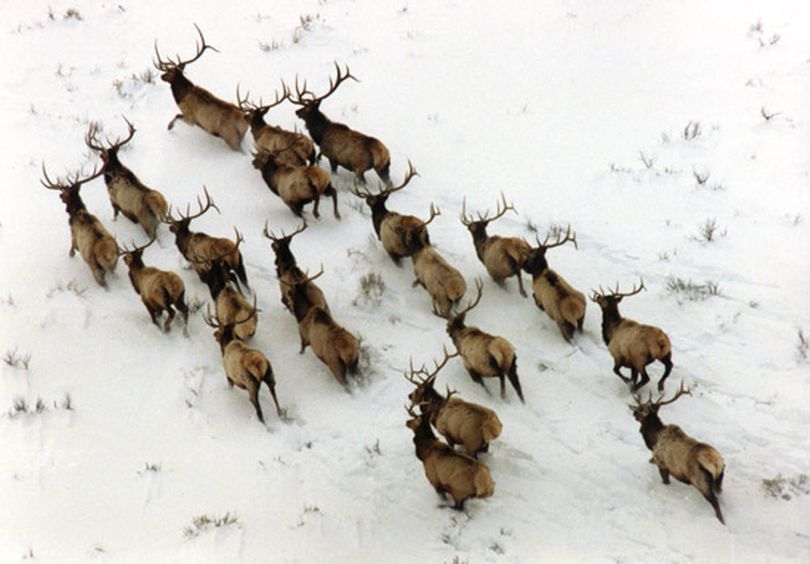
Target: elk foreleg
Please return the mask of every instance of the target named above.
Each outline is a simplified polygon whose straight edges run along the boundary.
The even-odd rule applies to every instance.
[[[180,119],[188,123],[188,121],[186,117],[181,113],[178,114],[174,116],[174,117],[169,123],[167,127],[168,130],[172,130],[176,121]]]

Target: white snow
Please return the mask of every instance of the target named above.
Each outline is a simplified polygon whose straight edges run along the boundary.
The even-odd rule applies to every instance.
[[[800,346],[799,331],[810,340],[810,104],[810,11],[804,2],[433,2],[190,2],[60,0],[3,3],[0,68],[3,165],[0,169],[0,353],[18,364],[0,363],[0,562],[412,562],[661,561],[810,562],[810,469],[810,351]],[[468,501],[465,513],[442,507],[416,459],[403,408],[410,386],[401,375],[409,360],[431,363],[449,340],[424,291],[413,287],[410,261],[394,266],[376,239],[364,204],[348,192],[350,174],[337,174],[342,222],[331,217],[330,205],[291,246],[303,268],[326,270],[319,280],[337,320],[364,340],[370,361],[365,380],[348,395],[309,350],[300,356],[296,323],[280,304],[272,251],[260,227],[291,230],[299,223],[251,167],[249,134],[239,154],[198,128],[165,125],[178,112],[166,83],[131,79],[150,68],[155,38],[164,54],[192,54],[197,22],[221,53],[208,53],[186,70],[190,79],[226,99],[234,99],[236,84],[266,99],[297,74],[317,91],[325,89],[337,60],[362,81],[346,83],[321,106],[327,115],[382,140],[391,149],[395,182],[411,159],[421,175],[388,202],[392,209],[425,217],[432,201],[444,211],[430,226],[433,243],[469,280],[484,277],[484,298],[467,320],[514,343],[526,401],[486,394],[454,359],[439,377],[466,399],[493,407],[503,422],[503,434],[483,457],[497,484],[492,498]],[[260,425],[244,391],[227,387],[217,344],[199,312],[191,317],[189,338],[159,332],[131,287],[122,262],[107,292],[96,284],[81,257],[69,258],[68,218],[56,194],[39,186],[42,161],[53,175],[98,161],[82,143],[89,120],[99,120],[112,137],[125,133],[124,114],[138,127],[122,159],[143,181],[183,208],[207,187],[223,212],[194,221],[192,228],[229,237],[235,224],[245,235],[243,251],[261,312],[252,345],[268,354],[277,375],[279,398],[293,422],[279,422],[266,389],[260,394],[268,425]],[[488,278],[458,217],[463,196],[470,210],[493,208],[501,190],[520,212],[491,224],[490,233],[526,236],[529,217],[543,237],[550,226],[572,224],[580,244],[549,251],[550,265],[584,293],[600,285],[630,287],[643,275],[648,291],[622,302],[623,315],[664,328],[672,340],[675,369],[666,386],[671,394],[683,379],[695,394],[661,410],[662,419],[715,446],[726,460],[722,526],[697,490],[681,483],[662,484],[627,405],[632,396],[615,374],[600,332],[601,313],[589,301],[584,331],[572,346],[510,279],[504,291]],[[159,247],[146,250],[145,262],[181,273],[189,298],[208,299],[208,291],[184,264],[166,227],[161,227]],[[87,205],[123,243],[146,241],[141,228],[113,215],[101,178],[81,190]],[[669,279],[718,284],[720,295],[696,302],[666,291]],[[379,272],[386,286],[380,307],[360,299],[360,277]],[[288,103],[270,111],[268,119],[289,128],[303,126]],[[185,532],[197,517],[221,518],[236,514],[236,523]],[[713,242],[700,241],[700,226],[713,218],[718,226]],[[686,141],[681,133],[689,121],[700,122],[701,135]],[[786,498],[769,495],[762,481],[777,479]],[[700,187],[692,171],[711,176]],[[21,398],[30,412],[14,412]],[[82,20],[64,16],[73,7]]]

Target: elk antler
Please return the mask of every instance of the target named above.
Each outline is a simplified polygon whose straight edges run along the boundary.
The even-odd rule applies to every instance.
[[[131,254],[138,253],[143,251],[155,242],[156,237],[152,237],[148,242],[143,245],[139,246],[135,246],[133,241],[133,249],[129,249],[125,246],[118,245],[118,256],[121,257],[125,255]]]
[[[203,187],[206,201],[204,205],[199,195],[197,197],[197,201],[199,210],[196,214],[191,214],[190,209],[190,203],[187,207],[186,214],[180,214],[179,219],[177,219],[173,216],[171,207],[167,213],[168,222],[174,224],[182,222],[187,220],[190,221],[199,217],[206,213],[211,208],[215,208],[220,214],[221,212],[210,196],[205,185]]]
[[[174,68],[183,71],[186,65],[194,62],[200,58],[207,48],[219,53],[218,49],[206,43],[204,36],[199,26],[195,23],[194,25],[200,37],[200,41],[195,41],[197,51],[196,55],[190,59],[183,61],[180,58],[178,53],[176,62],[169,57],[164,61],[160,55],[157,44],[155,39],[154,48],[157,60],[153,60],[153,64],[157,69],[165,72]]]
[[[534,235],[539,248],[547,249],[563,245],[567,242],[571,241],[578,250],[578,246],[575,231],[572,235],[570,223],[569,223],[564,234],[558,231],[555,242],[549,243],[552,233],[549,232],[541,243],[538,236]]]
[[[452,317],[457,318],[464,315],[477,306],[480,301],[482,294],[483,282],[480,277],[475,279],[475,283],[477,295],[475,299],[471,302],[462,310],[455,313]]]
[[[262,104],[264,99],[260,98],[258,106],[249,99],[249,92],[247,92],[243,99],[240,95],[240,85],[237,83],[237,90],[236,94],[239,107],[243,112],[258,112],[263,115],[270,109],[278,105],[287,100],[287,92],[286,88],[282,83],[282,94],[280,97],[277,91],[275,91],[275,101],[267,105]]]
[[[320,102],[334,93],[342,82],[350,78],[359,83],[359,79],[352,75],[347,64],[345,74],[341,70],[339,65],[336,60],[334,63],[337,73],[336,80],[330,79],[329,88],[327,92],[319,97],[315,96],[315,94],[307,89],[306,80],[303,84],[303,88],[299,86],[298,76],[296,76],[296,81],[295,86],[296,88],[297,100],[288,95],[289,100],[296,105],[306,106],[320,103]],[[309,98],[305,100],[304,96],[308,94]]]
[[[111,141],[109,137],[105,137],[107,148],[100,144],[97,138],[101,130],[100,124],[96,122],[91,122],[88,128],[88,131],[85,137],[85,143],[89,148],[99,152],[109,151],[113,151],[118,149],[129,142],[133,137],[136,130],[133,124],[124,116],[122,116],[128,127],[128,134],[124,139],[118,138],[115,142]]]
[[[286,281],[280,278],[278,279],[280,283],[289,287],[293,287],[307,284],[313,281],[322,275],[324,272],[323,264],[322,263],[319,272],[312,276],[308,276],[308,272],[304,274],[304,278],[298,279],[292,282]]]
[[[49,177],[46,170],[44,161],[42,164],[42,171],[44,178],[40,180],[41,184],[45,187],[49,189],[64,191],[73,188],[78,188],[83,184],[99,176],[104,172],[103,168],[99,169],[97,164],[88,177],[80,178],[83,172],[81,168],[72,175],[68,174],[65,178],[57,177],[56,181],[52,181]]]
[[[379,184],[380,192],[375,196],[387,196],[406,187],[412,178],[419,175],[409,159],[408,162],[408,170],[401,184],[397,186],[392,186],[385,188],[380,182]],[[374,195],[367,190],[361,190],[355,179],[351,190],[353,194],[361,198],[365,198]]]
[[[281,237],[276,236],[273,232],[269,230],[267,221],[265,221],[263,232],[264,236],[273,241],[276,242],[283,240],[290,240],[298,234],[302,232],[307,229],[308,225],[305,219],[303,219],[302,225],[293,232],[291,234],[287,235],[282,231]]]
[[[484,214],[477,212],[478,220],[473,220],[466,212],[466,198],[463,199],[462,208],[460,219],[465,226],[469,226],[474,223],[482,223],[485,225],[503,216],[509,210],[518,213],[512,204],[507,203],[504,193],[500,192],[501,199],[497,204],[496,213],[493,217],[489,218],[489,210],[488,208]]]

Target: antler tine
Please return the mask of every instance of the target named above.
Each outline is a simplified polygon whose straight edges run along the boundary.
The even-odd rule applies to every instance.
[[[122,117],[126,123],[128,128],[128,133],[125,139],[118,138],[115,142],[111,141],[109,137],[106,137],[106,141],[108,146],[106,150],[112,150],[117,149],[128,143],[133,137],[136,130],[134,126],[126,117],[122,115]]]
[[[517,213],[516,209],[515,209],[513,204],[507,203],[505,196],[502,190],[500,193],[501,199],[497,204],[496,210],[496,214],[493,218],[486,220],[490,222],[498,219],[503,216],[506,212],[510,210]],[[503,209],[501,209],[501,202],[503,205]]]
[[[633,288],[630,292],[624,293],[619,292],[619,286],[617,282],[616,290],[612,294],[613,296],[622,297],[627,297],[635,295],[639,293],[643,290],[646,290],[646,286],[644,284],[643,277],[640,277],[640,283],[638,287],[634,284]]]
[[[381,183],[380,185],[381,189],[381,194],[390,194],[394,192],[398,191],[404,188],[411,180],[415,176],[419,176],[419,174],[414,167],[411,161],[408,159],[408,170],[401,184],[397,186],[392,186],[388,188],[383,188]]]
[[[667,400],[663,400],[664,396],[663,392],[657,401],[651,402],[653,405],[658,407],[670,404],[674,402],[682,396],[685,395],[691,395],[691,388],[686,388],[683,381],[681,381],[679,388],[675,395],[671,399]]]
[[[104,147],[98,144],[97,136],[101,130],[101,126],[99,122],[91,121],[88,127],[88,130],[85,136],[85,144],[91,149],[99,152],[104,150]]]
[[[441,215],[441,210],[432,203],[430,205],[430,215],[429,219],[423,222],[423,226],[426,226],[434,220],[437,216]]]
[[[44,178],[40,180],[41,184],[45,187],[49,189],[58,190],[63,191],[68,188],[61,179],[57,177],[56,182],[52,181],[49,177],[46,170],[44,160],[42,163],[42,171]]]
[[[466,212],[466,196],[464,196],[462,202],[462,208],[460,214],[460,220],[464,226],[468,226],[473,222],[468,216]]]
[[[467,313],[477,306],[481,299],[482,295],[483,283],[482,279],[479,277],[475,279],[475,283],[477,295],[475,299],[471,302],[463,309],[456,313],[454,317],[458,317]]]
[[[206,324],[213,328],[218,329],[222,326],[211,313],[210,304],[206,304],[206,313],[203,317]]]

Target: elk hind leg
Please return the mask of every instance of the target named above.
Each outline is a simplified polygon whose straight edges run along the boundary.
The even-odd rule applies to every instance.
[[[259,391],[259,383],[254,380],[250,377],[250,381],[247,386],[250,400],[254,407],[258,418],[260,422],[264,423],[263,413],[258,399]]]
[[[664,374],[658,383],[658,390],[663,391],[664,387],[664,383],[667,378],[670,374],[673,367],[673,364],[671,360],[671,353],[668,353],[666,356],[660,359],[660,362],[664,364],[665,368]]]
[[[630,383],[632,381],[631,380],[627,378],[620,372],[621,364],[619,361],[614,361],[614,364],[613,371],[620,379],[626,383]]]

